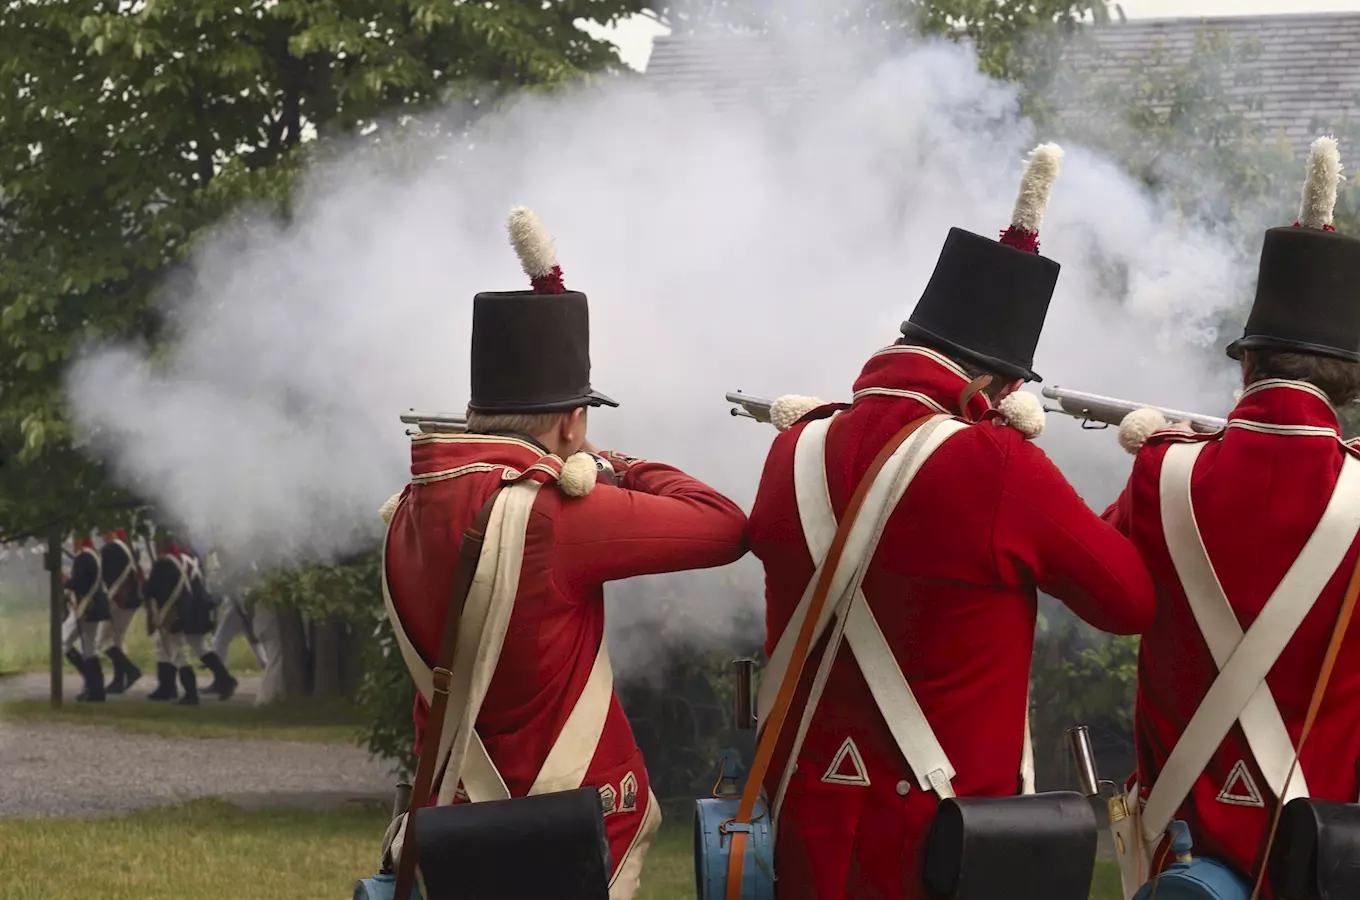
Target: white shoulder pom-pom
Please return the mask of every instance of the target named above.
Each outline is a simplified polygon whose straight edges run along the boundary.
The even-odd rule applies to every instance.
[[[1012,216],[1012,227],[1034,235],[1040,232],[1046,210],[1053,188],[1058,176],[1063,152],[1058,144],[1048,143],[1036,147],[1029,155]]]
[[[552,239],[535,213],[526,207],[519,206],[512,208],[507,224],[510,240],[525,272],[531,279],[545,277],[551,274],[557,263],[555,250]]]
[[[570,497],[582,497],[589,493],[595,486],[598,476],[598,469],[595,457],[588,453],[580,452],[574,454],[564,462],[558,484],[563,494]]]
[[[390,525],[392,519],[399,504],[401,497],[401,492],[391,496],[380,508],[379,513],[384,523]]]
[[[784,395],[772,402],[770,410],[771,422],[778,431],[783,432],[788,430],[796,422],[813,409],[823,406],[825,402],[816,397],[799,395]]]
[[[1299,215],[1299,224],[1304,227],[1319,229],[1332,225],[1334,209],[1337,198],[1338,185],[1342,181],[1340,156],[1337,142],[1334,137],[1327,136],[1316,138],[1310,149]]]
[[[1015,391],[1002,399],[997,407],[1004,422],[1021,433],[1027,440],[1035,438],[1041,434],[1045,426],[1046,416],[1040,401],[1032,394],[1021,391]]]
[[[1119,430],[1118,439],[1121,447],[1131,454],[1137,454],[1147,440],[1153,433],[1168,428],[1169,424],[1163,415],[1157,411],[1149,408],[1142,408],[1131,411],[1122,421]]]

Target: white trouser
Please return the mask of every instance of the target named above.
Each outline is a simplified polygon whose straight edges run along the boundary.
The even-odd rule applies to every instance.
[[[62,627],[62,645],[63,653],[67,653],[75,649],[79,638],[79,632],[73,610],[68,612]]]
[[[198,634],[185,634],[181,636],[188,649],[200,660],[206,656],[208,652],[206,635]]]
[[[164,661],[170,663],[177,669],[185,668],[192,664],[189,645],[184,634],[174,634],[162,630],[159,634],[164,653]]]
[[[63,638],[63,654],[71,652],[79,646],[80,655],[85,659],[96,657],[97,638],[99,623],[83,622],[77,623],[73,613],[69,613],[63,624],[62,634]]]
[[[160,630],[156,630],[152,635],[152,640],[155,660],[158,665],[170,662],[170,658],[168,653],[163,635]]]
[[[214,638],[212,651],[225,661],[227,657],[230,644],[235,638],[246,634],[247,617],[245,612],[234,598],[228,598],[225,603],[225,611]],[[260,644],[251,643],[250,646],[262,669],[266,666],[267,655]]]
[[[110,603],[110,620],[99,623],[97,644],[99,652],[106,653],[113,648],[123,649],[126,635],[132,620],[136,614],[136,610],[127,610],[115,603]]]
[[[258,707],[284,698],[283,656],[277,618],[274,608],[261,604],[256,606],[253,621],[256,634],[262,645],[266,662],[260,689],[255,702]]]

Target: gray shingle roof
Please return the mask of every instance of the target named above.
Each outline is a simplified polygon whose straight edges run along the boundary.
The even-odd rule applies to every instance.
[[[1274,134],[1284,133],[1300,154],[1318,132],[1340,127],[1346,118],[1360,119],[1360,12],[1201,19],[1138,20],[1088,29],[1098,48],[1098,76],[1117,78],[1128,74],[1133,64],[1160,56],[1172,64],[1185,62],[1193,51],[1198,35],[1206,29],[1223,35],[1234,45],[1255,47],[1254,58],[1239,59],[1235,74],[1250,85],[1235,90],[1244,106],[1249,99],[1257,109],[1246,112]],[[718,104],[754,94],[778,105],[810,94],[814,88],[789,65],[787,53],[768,41],[752,35],[670,35],[656,39],[646,72],[649,81],[664,90],[703,95]],[[1078,69],[1093,64],[1088,51],[1073,48],[1068,61]]]

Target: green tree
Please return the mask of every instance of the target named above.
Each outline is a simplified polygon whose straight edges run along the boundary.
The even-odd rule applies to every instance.
[[[606,23],[637,9],[637,0],[571,0],[546,5],[503,0],[474,4],[393,0],[290,0],[241,4],[202,0],[151,0],[133,7],[97,0],[56,0],[0,6],[0,308],[0,447],[7,467],[0,477],[0,534],[18,534],[96,516],[105,508],[133,505],[136,497],[115,488],[102,466],[81,451],[62,400],[62,375],[71,357],[89,342],[113,338],[164,342],[175,330],[153,303],[156,289],[184,259],[197,233],[246,200],[264,201],[284,216],[293,173],[331,137],[381,138],[402,127],[403,113],[457,100],[474,114],[517,87],[548,87],[619,66],[615,49],[574,26],[580,18]]]

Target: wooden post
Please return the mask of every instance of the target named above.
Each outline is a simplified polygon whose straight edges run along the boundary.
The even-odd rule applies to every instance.
[[[47,567],[49,572],[50,600],[49,646],[50,652],[50,700],[53,708],[61,708],[63,701],[63,675],[62,628],[66,614],[62,573],[62,536],[54,533],[48,539]]]

